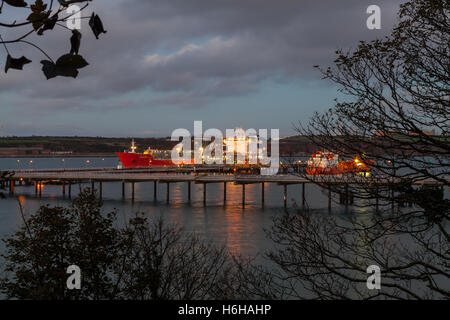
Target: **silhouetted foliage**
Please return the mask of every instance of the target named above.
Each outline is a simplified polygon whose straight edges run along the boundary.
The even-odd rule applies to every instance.
[[[275,286],[289,297],[309,297],[327,299],[355,298],[364,299],[384,298],[413,299],[450,297],[449,251],[449,227],[450,203],[443,196],[443,190],[450,186],[449,175],[450,143],[449,136],[450,114],[450,2],[443,0],[413,0],[402,5],[399,14],[400,22],[388,39],[362,42],[354,52],[338,51],[335,66],[322,71],[325,77],[337,84],[346,96],[346,100],[338,103],[326,113],[314,115],[309,124],[298,128],[300,134],[310,137],[313,143],[346,159],[357,157],[374,161],[369,177],[353,174],[307,177],[322,187],[330,190],[336,195],[352,194],[356,206],[371,208],[372,215],[354,214],[345,223],[334,217],[313,216],[301,210],[298,214],[275,219],[275,225],[268,235],[280,248],[269,253],[269,259],[281,268],[277,278],[288,279],[289,283],[275,282]],[[381,268],[381,290],[368,291],[365,284],[367,277],[366,268],[373,263]],[[434,135],[427,132],[435,129]]]
[[[3,240],[6,246],[6,252],[1,255],[6,261],[6,269],[0,283],[0,290],[7,298],[28,299],[152,299],[219,299],[225,296],[233,296],[226,290],[232,286],[225,284],[230,278],[236,279],[236,270],[230,255],[222,248],[217,248],[200,240],[196,235],[184,233],[181,228],[174,226],[166,226],[161,219],[152,222],[140,214],[130,220],[127,226],[117,227],[116,212],[102,213],[102,203],[86,188],[73,202],[70,208],[43,206],[28,219],[24,217],[24,222],[20,230],[10,237]],[[66,269],[72,265],[80,267],[82,281],[81,290],[67,290],[66,283],[68,276]]]
[[[79,53],[82,37],[82,33],[65,25],[68,20],[78,18],[79,14],[80,24],[83,19],[89,18],[89,25],[96,39],[99,39],[99,35],[106,32],[99,16],[93,12],[90,17],[81,17],[81,12],[85,10],[89,5],[90,0],[58,0],[59,6],[57,8],[54,0],[34,0],[34,4],[28,5],[28,3],[22,0],[0,0],[0,44],[3,44],[6,53],[5,74],[9,69],[22,70],[24,65],[33,62],[25,57],[16,58],[11,55],[10,51],[13,44],[21,43],[29,45],[39,50],[47,59],[41,61],[43,74],[49,79],[60,76],[77,78],[79,72],[78,70],[89,65]],[[63,55],[55,61],[47,54],[45,50],[27,39],[34,34],[38,36],[45,35],[56,27],[60,27],[66,29],[71,33],[70,42],[70,53]],[[9,22],[5,21],[6,17],[4,15],[9,10],[23,10],[23,20]],[[9,39],[4,39],[2,30],[11,29],[14,31],[7,33],[13,38]],[[67,11],[68,7],[78,3],[81,7],[73,8],[76,10]]]
[[[102,215],[100,209],[102,204],[88,192],[82,192],[70,208],[42,206],[37,213],[25,220],[22,228],[9,239],[5,239],[6,251],[2,256],[6,261],[6,277],[2,280],[0,290],[10,298],[29,299],[103,299],[112,297],[112,290],[114,283],[110,275],[114,260],[117,255],[118,231],[112,226],[116,216],[114,212]],[[83,285],[81,290],[70,291],[66,288],[67,268],[75,263],[82,269]]]
[[[143,217],[137,217],[130,221],[130,225],[122,231],[121,254],[116,272],[120,274],[121,280],[119,291],[122,298],[144,300],[170,300],[174,299],[188,300],[221,299],[222,290],[229,274],[234,272],[230,257],[224,248],[217,248],[210,244],[206,244],[193,234],[184,234],[181,228],[174,226],[166,226],[162,220],[150,222]]]

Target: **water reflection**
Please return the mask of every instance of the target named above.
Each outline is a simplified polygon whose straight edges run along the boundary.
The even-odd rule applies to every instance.
[[[151,218],[162,216],[168,221],[180,225],[188,232],[193,232],[210,243],[224,245],[236,254],[251,255],[270,249],[272,244],[265,236],[264,229],[272,226],[272,217],[283,214],[283,186],[266,183],[264,187],[265,201],[262,205],[261,184],[246,185],[246,206],[242,208],[242,186],[226,183],[227,199],[224,205],[224,183],[207,184],[206,207],[203,202],[203,185],[191,183],[191,202],[188,198],[188,183],[170,183],[170,204],[166,203],[167,183],[157,184],[157,201],[154,200],[154,182],[135,183],[135,200],[131,201],[131,183],[125,184],[125,200],[122,199],[122,184],[118,182],[103,183],[103,201],[105,211],[117,209],[119,223],[123,223],[137,212],[142,212]],[[27,214],[34,213],[40,205],[65,206],[70,205],[70,199],[62,197],[62,185],[40,185],[41,196],[35,194],[34,186],[17,185],[15,189],[17,197],[11,197],[0,201],[0,238],[16,230],[21,223],[17,200],[20,200]],[[310,213],[335,216],[357,215],[357,219],[363,220],[372,214],[370,209],[360,207],[344,206],[333,203],[333,209],[329,214],[327,196],[320,188],[312,185],[305,185],[306,208],[311,208]],[[301,208],[302,200],[302,185],[289,185],[287,191],[288,208],[296,204]],[[106,158],[104,159],[91,159],[91,166],[111,166],[115,159]],[[45,159],[37,159],[35,166],[46,167],[56,166],[54,162],[64,165],[59,159],[48,159],[49,163],[43,164]],[[71,187],[72,200],[84,187],[91,187],[91,184],[76,184]],[[65,161],[68,168],[84,163],[87,159],[67,159]],[[15,159],[0,159],[0,168],[7,168],[8,163],[17,165]],[[27,159],[20,162],[25,164]]]

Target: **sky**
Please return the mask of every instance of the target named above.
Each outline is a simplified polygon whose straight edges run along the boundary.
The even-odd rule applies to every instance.
[[[295,135],[294,125],[299,122],[306,123],[315,112],[323,112],[334,106],[334,98],[343,99],[335,85],[323,79],[315,65],[325,68],[333,64],[336,49],[349,50],[355,49],[360,41],[381,38],[389,34],[397,19],[397,12],[402,0],[94,0],[82,16],[89,16],[92,10],[100,16],[107,31],[96,40],[85,19],[80,30],[83,34],[80,52],[90,65],[81,70],[77,79],[58,77],[47,81],[41,70],[40,60],[46,59],[37,49],[23,44],[14,44],[7,47],[13,57],[25,56],[34,62],[25,66],[23,71],[10,70],[6,75],[3,70],[6,53],[0,47],[0,124],[8,136],[49,135],[64,136],[147,137],[170,136],[173,130],[183,127],[193,132],[194,119],[203,121],[203,128],[229,128],[280,129],[281,136]],[[38,44],[55,60],[70,50],[70,31],[60,26],[43,36],[31,35],[28,40]],[[365,24],[369,15],[365,12],[370,4],[381,7],[381,30],[369,30]],[[12,22],[29,9],[16,9],[5,5],[0,16],[0,22]],[[5,40],[26,32],[25,28],[5,29],[0,27],[0,33]]]

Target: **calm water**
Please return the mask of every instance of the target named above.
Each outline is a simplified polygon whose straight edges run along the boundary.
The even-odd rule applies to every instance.
[[[121,200],[121,182],[103,183],[104,210],[117,209],[119,221],[124,221],[137,212],[143,212],[150,217],[157,217],[161,215],[168,221],[182,226],[186,231],[194,232],[209,242],[226,246],[235,253],[251,256],[271,248],[271,242],[266,239],[264,230],[272,226],[272,216],[283,214],[283,187],[275,184],[265,184],[265,206],[261,206],[261,184],[246,185],[246,206],[242,209],[242,186],[227,183],[227,203],[223,204],[223,184],[207,184],[207,205],[203,205],[203,186],[192,184],[192,201],[187,201],[187,183],[170,183],[170,203],[166,204],[166,184],[158,184],[158,202],[153,200],[153,183],[135,183],[135,203],[130,202],[131,185],[126,186],[126,200]],[[70,201],[62,197],[62,186],[47,185],[42,189],[42,198],[36,198],[33,186],[15,186],[15,196],[0,201],[0,238],[12,233],[21,225],[21,218],[18,209],[18,201],[21,202],[27,215],[34,213],[41,205],[62,206],[68,205]],[[86,168],[115,167],[118,163],[117,158],[67,158],[63,160],[59,158],[9,159],[0,157],[0,170],[15,169]],[[307,206],[314,209],[314,214],[329,214],[327,208],[328,203],[326,194],[318,187],[311,185],[306,185]],[[369,210],[348,208],[333,203],[332,215],[343,215],[352,214],[365,215],[370,214]],[[288,186],[288,206],[292,208],[295,202],[301,204],[301,185]],[[72,198],[76,195],[82,187],[90,187],[90,184],[72,186]]]
[[[272,218],[283,214],[283,187],[275,184],[265,184],[265,206],[261,205],[261,184],[246,185],[246,207],[242,209],[242,186],[227,183],[227,203],[223,204],[223,184],[207,184],[207,205],[203,205],[203,186],[192,184],[192,199],[189,204],[186,183],[170,183],[170,203],[166,204],[166,184],[158,185],[158,201],[153,201],[154,183],[135,183],[135,202],[130,202],[131,184],[126,185],[126,199],[122,200],[122,188],[119,182],[103,183],[104,210],[117,210],[119,223],[123,222],[138,212],[144,212],[149,218],[163,216],[167,222],[175,223],[183,227],[186,231],[195,233],[208,242],[221,246],[225,245],[232,253],[253,256],[272,249],[273,244],[266,238],[264,230],[272,227]],[[26,216],[34,213],[41,205],[66,206],[70,204],[70,200],[62,198],[62,187],[57,185],[45,185],[40,199],[35,196],[33,186],[15,186],[15,195],[0,201],[0,239],[18,230],[22,223],[21,216],[18,209],[18,200],[22,203]],[[114,158],[68,158],[64,160],[55,158],[18,159],[0,159],[0,171],[10,169],[93,168],[116,167],[119,161]],[[360,207],[346,207],[333,203],[332,213],[328,213],[328,203],[327,194],[314,185],[306,185],[306,200],[311,214],[343,217],[352,216],[361,222],[370,219],[371,211]],[[301,185],[288,186],[288,207],[292,210],[295,203],[301,204]],[[72,185],[72,198],[84,187],[90,187],[90,184]],[[269,263],[259,255],[256,262]],[[0,252],[4,251],[4,245],[0,241]],[[449,198],[449,193],[447,189],[444,197]],[[0,258],[0,268],[3,263]]]

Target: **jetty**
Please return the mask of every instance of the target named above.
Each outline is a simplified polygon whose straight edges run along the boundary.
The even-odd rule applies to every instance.
[[[48,183],[61,185],[62,195],[71,198],[71,188],[72,184],[90,183],[92,192],[97,191],[99,197],[102,199],[103,183],[112,182],[121,183],[122,191],[122,199],[126,198],[125,189],[126,184],[131,184],[131,200],[135,200],[135,183],[154,182],[153,200],[158,200],[158,184],[166,184],[166,202],[170,203],[170,183],[187,183],[188,200],[191,201],[191,183],[203,185],[203,201],[206,205],[207,184],[223,183],[223,198],[225,204],[227,196],[227,184],[242,185],[242,205],[245,206],[245,193],[246,184],[261,184],[261,200],[263,206],[265,200],[264,187],[267,182],[283,186],[283,194],[284,206],[287,207],[287,194],[289,185],[302,185],[302,205],[306,203],[305,194],[306,185],[311,183],[330,184],[349,184],[349,179],[346,175],[334,176],[328,180],[324,176],[317,182],[317,177],[291,173],[272,175],[253,174],[250,169],[244,174],[227,170],[223,167],[211,166],[198,167],[129,169],[102,168],[98,169],[64,169],[42,170],[19,170],[12,172],[8,179],[9,192],[13,196],[16,185],[34,185],[34,189],[37,196],[41,196],[42,186]],[[414,181],[414,185],[443,185],[443,182],[429,179]],[[389,185],[397,182],[394,178],[376,179],[375,185]],[[350,184],[366,184],[367,180],[363,176],[355,178],[353,175]],[[352,195],[345,194],[345,199],[341,199],[341,203],[353,203]],[[332,192],[328,189],[328,208],[331,209]]]

